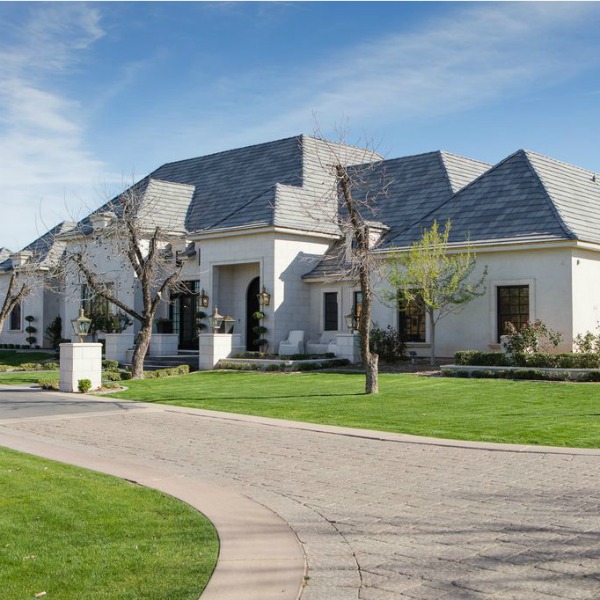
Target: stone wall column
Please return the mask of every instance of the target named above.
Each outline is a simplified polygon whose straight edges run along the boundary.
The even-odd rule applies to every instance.
[[[82,379],[89,379],[92,383],[90,390],[101,388],[102,361],[102,344],[98,343],[62,343],[60,346],[60,381],[59,383],[60,391],[67,392],[78,392],[78,382]]]

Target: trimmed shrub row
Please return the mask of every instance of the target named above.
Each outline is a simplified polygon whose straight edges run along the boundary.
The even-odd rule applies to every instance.
[[[303,363],[295,365],[288,365],[284,363],[280,363],[264,364],[256,362],[233,362],[225,360],[221,360],[216,368],[227,370],[251,370],[271,372],[309,371],[334,367],[344,366],[350,363],[348,359],[329,359],[325,362],[321,362]]]
[[[600,368],[600,353],[576,353],[552,354],[541,352],[528,354],[522,353],[513,355],[496,352],[483,352],[471,350],[457,352],[454,357],[456,365],[465,366],[513,366],[537,368],[576,369],[576,368],[589,369]]]
[[[600,382],[600,372],[596,371],[591,371],[579,373],[558,370],[553,372],[543,371],[534,369],[518,370],[513,371],[509,370],[481,370],[473,371],[445,369],[442,373],[442,376],[449,377],[474,378],[510,379],[517,380],[521,379],[528,380],[553,381],[590,382]]]
[[[59,369],[59,363],[54,361],[51,361],[43,363],[23,363],[20,365],[12,365],[0,364],[0,372],[28,371],[34,371],[57,370]]]
[[[152,371],[144,371],[144,378],[148,379],[159,378],[189,374],[190,368],[188,364],[184,364],[176,367],[160,369]]]
[[[0,349],[26,349],[28,350],[32,348],[32,347],[36,349],[40,349],[40,345],[31,346],[28,344],[13,344],[3,343],[1,344],[0,345]]]

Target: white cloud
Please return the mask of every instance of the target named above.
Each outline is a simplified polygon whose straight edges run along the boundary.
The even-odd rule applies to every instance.
[[[28,20],[13,27],[4,42],[0,42],[0,166],[0,193],[7,217],[0,225],[0,246],[18,248],[30,242],[32,237],[44,231],[32,227],[33,222],[47,219],[49,227],[67,216],[63,198],[72,190],[86,193],[89,185],[100,177],[103,164],[89,155],[85,147],[85,124],[81,114],[81,107],[75,102],[53,90],[52,80],[58,75],[67,76],[76,66],[82,51],[102,36],[97,11],[84,4],[74,3],[50,3],[36,6]]]
[[[389,35],[333,52],[319,64],[304,65],[292,72],[257,71],[231,74],[218,83],[223,91],[222,106],[232,98],[237,98],[237,110],[197,120],[202,136],[196,128],[192,133],[198,152],[197,139],[218,140],[222,148],[239,145],[312,130],[312,113],[316,112],[322,127],[330,126],[344,116],[349,117],[352,125],[360,125],[372,131],[390,124],[430,119],[488,105],[499,100],[506,101],[560,84],[591,66],[599,67],[595,42],[591,51],[587,46],[593,39],[600,16],[598,3],[526,3],[486,3],[482,5],[462,4],[445,19],[431,19],[418,30]]]

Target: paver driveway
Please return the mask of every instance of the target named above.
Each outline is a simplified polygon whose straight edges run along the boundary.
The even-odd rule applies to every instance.
[[[348,435],[351,430],[333,429],[336,433],[305,430],[293,425],[278,426],[274,421],[171,408],[149,410],[115,411],[72,416],[1,421],[1,428],[79,448],[93,448],[101,456],[120,456],[144,465],[156,465],[182,475],[204,479],[242,493],[274,510],[290,524],[302,543],[310,569],[302,600],[391,599],[521,599],[600,598],[600,453],[511,452],[406,442],[400,435],[384,440]]]

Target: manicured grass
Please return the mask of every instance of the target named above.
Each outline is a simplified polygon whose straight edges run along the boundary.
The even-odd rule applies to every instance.
[[[37,384],[40,379],[56,379],[58,382],[59,376],[59,371],[17,372],[0,373],[0,385],[32,385]]]
[[[196,600],[205,586],[216,564],[218,542],[215,530],[208,520],[185,504],[163,494],[110,477],[0,448],[0,587],[2,600],[22,600],[46,592],[43,598],[67,600],[133,599]]]
[[[56,360],[54,357],[54,353],[48,352],[38,352],[34,351],[18,352],[14,350],[0,350],[0,364],[15,366],[19,366],[24,363],[36,363],[51,360]]]
[[[600,448],[600,384],[555,383],[480,379],[463,379],[384,374],[380,375],[380,393],[377,397],[364,395],[364,376],[353,374],[314,373],[292,374],[275,374],[215,371],[165,379],[132,381],[125,382],[129,389],[112,395],[120,398],[319,423],[455,439],[524,444]]]

